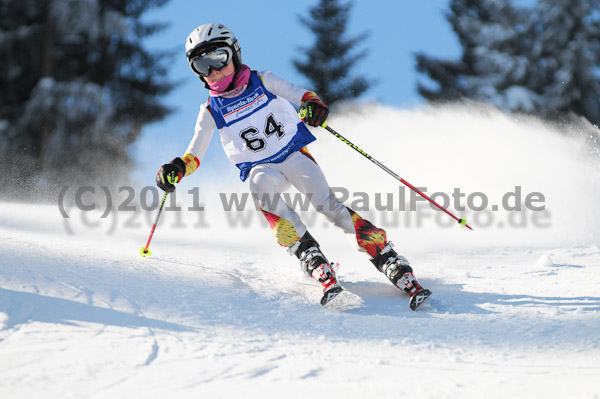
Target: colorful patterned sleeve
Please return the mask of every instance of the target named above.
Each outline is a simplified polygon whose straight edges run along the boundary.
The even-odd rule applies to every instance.
[[[186,153],[182,158],[185,164],[186,170],[185,176],[189,176],[190,175],[199,167],[200,163],[199,159],[194,155],[189,153]]]

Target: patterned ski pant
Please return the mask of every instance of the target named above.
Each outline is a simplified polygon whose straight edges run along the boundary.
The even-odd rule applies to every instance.
[[[269,223],[272,231],[279,244],[286,247],[293,245],[303,236],[307,229],[297,213],[287,204],[281,194],[293,185],[300,193],[304,194],[314,208],[332,223],[342,229],[353,244],[360,251],[366,252],[372,258],[378,255],[387,242],[386,233],[383,229],[378,228],[341,203],[332,191],[321,169],[305,147],[289,156],[286,160],[280,163],[259,164],[252,169],[249,175],[250,189],[253,196],[258,202],[262,212]]]

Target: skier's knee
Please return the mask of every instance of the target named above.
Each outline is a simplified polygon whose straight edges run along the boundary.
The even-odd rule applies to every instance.
[[[249,183],[250,189],[253,194],[256,194],[268,192],[273,192],[276,186],[276,179],[269,174],[261,171],[254,174],[251,178]]]

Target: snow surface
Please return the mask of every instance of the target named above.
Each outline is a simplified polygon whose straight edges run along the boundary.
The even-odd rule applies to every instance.
[[[323,309],[318,304],[320,288],[300,272],[295,260],[276,244],[261,216],[250,207],[244,213],[224,212],[218,194],[246,191],[245,186],[227,179],[201,188],[205,213],[186,210],[192,199],[181,195],[194,186],[194,176],[180,184],[182,212],[164,212],[152,243],[152,256],[143,260],[137,252],[145,243],[156,211],[114,212],[102,220],[102,209],[87,213],[67,206],[70,219],[62,218],[57,205],[0,204],[0,398],[244,398],[299,397],[524,398],[600,398],[600,260],[597,201],[600,196],[598,158],[578,132],[561,132],[538,121],[506,116],[492,109],[453,108],[402,110],[374,106],[363,113],[354,111],[331,118],[330,125],[414,185],[450,194],[457,186],[465,193],[484,192],[493,204],[500,204],[502,195],[520,185],[523,193],[542,192],[545,198],[545,218],[534,221],[539,212],[463,211],[475,231],[460,228],[427,207],[422,221],[415,220],[417,212],[358,211],[385,228],[399,252],[411,259],[418,279],[435,293],[420,311],[410,312],[407,299],[386,281],[361,254],[354,252],[344,235],[310,213],[303,214],[328,257],[340,263],[339,277],[346,288],[363,298],[364,307],[342,312]],[[397,182],[319,128],[319,141],[309,148],[334,186],[369,193],[397,193]],[[211,173],[210,165],[203,165],[199,173]],[[493,223],[476,215],[486,213]]]

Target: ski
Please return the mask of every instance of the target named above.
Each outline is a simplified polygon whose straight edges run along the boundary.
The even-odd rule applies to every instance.
[[[329,302],[335,298],[343,291],[344,291],[343,287],[337,284],[332,287],[326,291],[324,293],[320,301],[321,306],[326,306]]]
[[[320,303],[324,309],[329,310],[340,311],[342,312],[363,307],[364,305],[363,299],[359,296],[345,289],[337,283],[336,286],[332,287],[323,294]]]
[[[409,305],[410,309],[414,311],[433,293],[428,289],[422,289],[418,291],[410,298]]]

